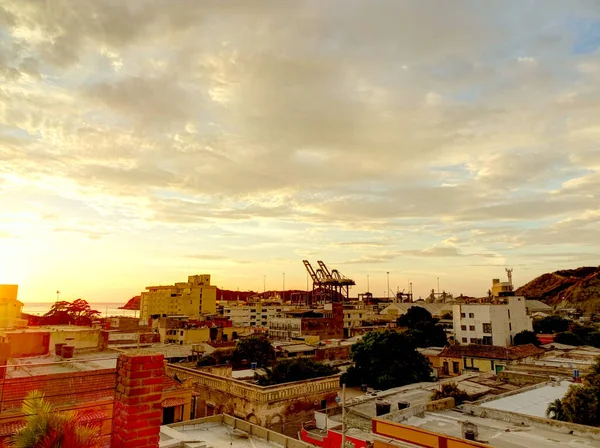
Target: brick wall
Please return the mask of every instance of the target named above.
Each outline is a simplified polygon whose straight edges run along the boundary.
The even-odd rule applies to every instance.
[[[127,448],[131,447],[144,448],[158,448],[160,427],[162,419],[162,394],[164,370],[163,355],[132,356],[121,355],[117,364],[117,385],[114,408],[113,430],[111,444],[111,448]]]
[[[341,360],[350,358],[350,353],[351,345],[342,345],[344,346],[319,347],[316,351],[315,358],[317,361],[330,360]]]

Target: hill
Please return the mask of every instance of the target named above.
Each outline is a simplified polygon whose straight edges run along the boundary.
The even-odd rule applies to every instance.
[[[514,293],[524,296],[528,298],[541,300],[551,305],[555,305],[564,300],[583,310],[596,312],[600,304],[600,267],[581,267],[576,269],[564,270],[543,274],[517,289]]]

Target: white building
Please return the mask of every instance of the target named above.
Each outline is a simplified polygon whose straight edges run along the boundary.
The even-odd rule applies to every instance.
[[[507,347],[513,345],[514,336],[524,330],[532,330],[532,320],[527,314],[525,297],[507,297],[507,304],[457,304],[453,306],[453,323],[456,341],[462,344],[474,343]]]
[[[278,315],[283,309],[282,304],[265,304],[258,303],[254,304],[242,305],[238,306],[234,304],[224,306],[223,311],[223,317],[229,317],[234,326],[247,327],[266,327],[270,325],[270,321]]]

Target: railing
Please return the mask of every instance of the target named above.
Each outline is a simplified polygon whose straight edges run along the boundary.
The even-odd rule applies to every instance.
[[[317,393],[333,392],[339,390],[339,382],[340,374],[319,378],[270,386],[261,386],[230,378],[224,378],[216,375],[185,367],[172,365],[167,365],[167,374],[172,375],[177,374],[177,377],[183,380],[189,379],[194,385],[194,387],[205,387],[223,392],[239,397],[260,403],[266,403],[306,396]]]

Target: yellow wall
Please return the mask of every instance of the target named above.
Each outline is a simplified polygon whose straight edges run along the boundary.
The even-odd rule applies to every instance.
[[[494,370],[492,366],[492,360],[488,359],[482,359],[466,357],[466,369],[473,368],[477,369],[481,372],[485,373],[490,372]]]
[[[202,328],[188,329],[174,329],[177,333],[177,335],[166,335],[164,339],[174,339],[178,341],[183,341],[183,344],[205,343],[210,341],[210,330],[207,326]],[[235,332],[239,334],[242,333],[248,329],[248,327],[224,327],[222,329],[223,335],[227,335],[227,341],[230,342],[233,340],[233,333]],[[181,336],[181,331],[183,331],[183,336]]]
[[[73,346],[78,349],[89,348],[97,348],[100,344],[100,329],[79,329],[73,330],[66,327],[65,328],[57,327],[56,328],[50,327],[45,327],[44,331],[50,331],[50,350],[54,351],[54,344],[59,343],[65,343]]]
[[[445,360],[448,364],[449,374],[449,376],[457,376],[462,374],[464,364],[463,363],[463,359],[459,358],[438,357],[439,359],[439,368],[443,370],[443,364]],[[458,362],[458,373],[454,373],[453,368],[453,362]]]
[[[391,443],[391,439],[402,442],[408,442],[426,448],[439,448],[443,446],[450,448],[489,448],[490,446],[482,443],[460,439],[450,436],[425,430],[420,428],[377,419],[373,419],[372,427],[373,433],[388,440],[384,442],[376,439],[374,443],[374,448],[397,448],[398,446]]]
[[[22,302],[17,300],[18,290],[18,285],[0,285],[0,328],[11,328],[25,326],[27,322],[21,319],[21,311],[23,306]]]

